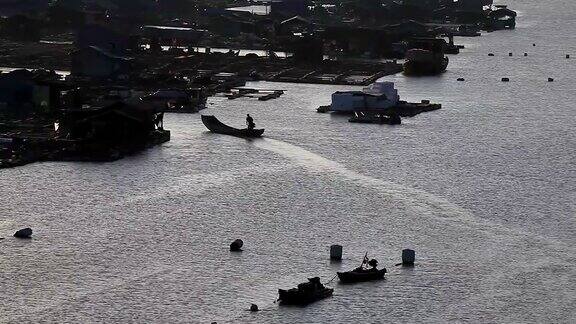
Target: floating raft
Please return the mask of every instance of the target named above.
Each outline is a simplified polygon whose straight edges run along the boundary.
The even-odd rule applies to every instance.
[[[260,101],[265,101],[278,98],[284,94],[285,90],[273,90],[265,89],[243,88],[233,88],[230,93],[224,94],[224,96],[231,100],[246,97],[252,98],[256,98]]]

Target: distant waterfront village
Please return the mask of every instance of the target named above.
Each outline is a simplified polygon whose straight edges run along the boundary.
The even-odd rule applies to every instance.
[[[253,96],[261,100],[282,100],[282,90],[265,91],[245,87],[247,81],[260,81],[365,86],[364,90],[334,93],[330,106],[319,107],[317,112],[351,113],[350,122],[399,125],[402,118],[438,109],[442,106],[425,100],[414,104],[401,100],[393,83],[382,81],[383,76],[402,73],[408,77],[440,74],[450,67],[450,55],[456,55],[463,47],[454,43],[454,37],[478,37],[484,32],[515,28],[516,12],[503,5],[494,5],[492,0],[281,0],[263,3],[244,0],[191,1],[187,0],[108,0],[22,0],[13,2],[0,2],[0,104],[0,167],[13,167],[37,161],[111,161],[170,140],[170,132],[162,121],[165,113],[197,113],[206,107],[206,99],[219,93],[234,101]],[[207,128],[213,132],[243,137],[261,136],[264,130],[237,130],[223,124],[215,117],[202,119]],[[246,10],[258,6],[260,11]]]

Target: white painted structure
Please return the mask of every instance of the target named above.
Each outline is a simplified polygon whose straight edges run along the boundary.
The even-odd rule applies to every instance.
[[[367,110],[386,109],[397,105],[400,100],[397,89],[394,88],[394,83],[378,79],[376,82],[365,88],[361,91],[343,91],[335,92],[332,96],[331,111],[340,112],[349,112]]]

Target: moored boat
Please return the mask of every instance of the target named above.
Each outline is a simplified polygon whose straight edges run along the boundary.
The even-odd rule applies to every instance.
[[[352,283],[370,281],[383,279],[385,274],[387,271],[385,268],[378,270],[358,268],[351,271],[345,272],[337,272],[339,280],[343,283]]]
[[[320,277],[316,277],[312,278],[309,278],[307,282],[299,284],[296,288],[288,289],[290,290],[279,289],[279,302],[283,305],[306,305],[319,300],[332,296],[333,292],[333,289],[325,287],[320,281]]]
[[[337,275],[341,283],[352,283],[370,281],[383,279],[385,274],[387,271],[385,268],[381,269],[377,269],[378,262],[375,258],[369,261],[366,254],[362,263],[358,268],[345,272],[337,272]],[[370,266],[372,268],[367,268],[366,266]]]
[[[202,115],[201,117],[203,123],[211,132],[239,137],[251,138],[258,137],[262,136],[265,130],[263,129],[251,129],[247,128],[243,129],[238,129],[227,125],[219,121],[215,116],[209,115]]]
[[[428,38],[416,38],[411,43],[411,48],[406,53],[406,61],[404,64],[404,74],[409,76],[416,75],[436,75],[444,72],[448,66],[449,60],[445,55],[446,42],[442,39]]]

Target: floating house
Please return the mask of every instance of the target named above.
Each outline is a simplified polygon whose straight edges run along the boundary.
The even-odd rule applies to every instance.
[[[393,82],[389,82],[379,79],[374,83],[360,91],[343,91],[335,92],[332,96],[332,101],[330,110],[336,112],[348,112],[383,109],[387,109],[396,106],[400,100],[397,89],[395,89]]]

